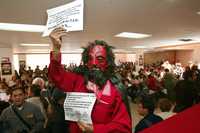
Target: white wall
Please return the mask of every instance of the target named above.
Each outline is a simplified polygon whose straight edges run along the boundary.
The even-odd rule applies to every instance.
[[[18,54],[14,55],[15,60],[14,63],[15,69],[19,70],[19,61],[21,60],[25,60],[26,62],[26,67],[30,66],[33,69],[35,69],[37,65],[41,67],[39,68],[42,69],[46,66],[44,65],[49,65],[50,61],[50,57],[49,56],[51,55],[47,54],[21,54],[17,55]],[[78,65],[80,64],[81,58],[81,54],[62,54],[62,64],[66,64],[69,65],[70,63],[74,63]]]
[[[115,54],[115,63],[118,64],[120,62],[135,62],[136,60],[136,54]]]
[[[15,60],[14,63],[15,69],[18,70],[19,68],[19,61],[21,60],[25,60],[26,62],[26,67],[31,66],[32,69],[35,69],[36,66],[39,65],[41,70],[45,65],[49,65],[50,60],[49,58],[49,54],[20,54],[18,55],[14,55]],[[73,63],[79,65],[81,60],[81,54],[62,54],[62,64],[66,64],[68,67],[70,63]],[[123,62],[127,61],[131,62],[135,62],[136,54],[115,54],[116,58],[115,60],[117,64],[119,60]]]
[[[32,69],[35,69],[37,65],[41,68],[39,69],[42,69],[46,66],[44,65],[48,65],[50,61],[49,58],[49,54],[27,54],[26,57],[26,67],[30,66]]]

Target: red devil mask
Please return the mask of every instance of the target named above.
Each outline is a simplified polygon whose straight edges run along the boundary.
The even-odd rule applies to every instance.
[[[106,50],[103,46],[99,45],[95,45],[97,46],[92,47],[89,52],[89,57],[88,64],[87,64],[89,68],[90,69],[94,67],[96,67],[103,71],[106,69],[107,65],[106,54]]]

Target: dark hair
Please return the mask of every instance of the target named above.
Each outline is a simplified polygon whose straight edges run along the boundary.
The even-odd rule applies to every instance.
[[[90,42],[89,44],[84,50],[82,54],[82,64],[79,66],[74,68],[73,71],[74,72],[80,74],[82,74],[84,77],[86,85],[89,79],[90,81],[91,77],[95,80],[94,82],[101,87],[105,84],[107,80],[111,78],[113,76],[114,72],[116,66],[114,60],[115,60],[114,53],[112,51],[113,47],[108,45],[105,41],[97,40],[93,41],[95,42]],[[89,53],[90,49],[98,45],[103,46],[105,48],[106,52],[106,59],[108,66],[104,72],[102,72],[94,70],[94,72],[91,72],[87,66],[87,64],[89,60]]]
[[[35,95],[33,96],[40,96],[40,92],[41,90],[39,85],[33,84],[33,86],[32,84],[30,88],[31,92]]]
[[[11,94],[12,95],[14,91],[19,90],[21,90],[25,95],[25,89],[22,87],[15,86],[13,87],[9,90],[10,95]]]
[[[172,106],[172,104],[170,100],[166,98],[161,98],[163,99],[160,99],[158,103],[159,103],[159,107],[162,112],[169,112],[171,110]]]
[[[191,107],[195,102],[197,97],[197,92],[196,87],[194,82],[189,80],[181,80],[179,81],[178,81],[174,89],[175,90],[176,98],[176,105],[174,111],[176,112],[180,112],[187,108]]]
[[[57,102],[61,99],[66,97],[66,93],[65,93],[62,91],[56,88],[55,88],[52,93],[52,99]]]
[[[147,96],[143,96],[139,101],[140,104],[142,104],[143,108],[148,109],[149,114],[150,113],[153,113],[155,108],[155,105],[151,97]]]
[[[163,71],[168,72],[169,72],[169,68],[168,70],[167,68]]]
[[[193,75],[192,70],[187,70],[189,71],[185,71],[183,74],[183,76],[184,80],[188,80],[192,79],[192,73]]]
[[[88,63],[89,59],[89,53],[90,49],[98,45],[99,45],[103,46],[106,50],[106,58],[108,65],[107,71],[108,69],[108,71],[112,71],[112,72],[114,71],[114,67],[116,66],[114,61],[115,59],[115,58],[114,54],[112,50],[114,47],[108,45],[105,41],[100,40],[96,40],[93,42],[89,42],[89,45],[85,48],[83,48],[84,50],[82,54],[82,57],[83,65],[86,65]]]

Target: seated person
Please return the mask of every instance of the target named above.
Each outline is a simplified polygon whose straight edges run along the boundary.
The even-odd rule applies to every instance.
[[[144,129],[145,129],[152,126],[152,125],[157,123],[163,120],[160,116],[155,115],[154,112],[155,107],[154,103],[150,97],[146,97],[146,96],[142,98],[141,98],[139,102],[138,103],[138,108],[137,110],[139,114],[140,115],[144,117],[143,119],[139,121],[140,122],[136,125],[135,129],[135,133],[137,133],[143,130]]]
[[[163,98],[159,100],[158,105],[159,108],[161,112],[157,113],[158,117],[159,116],[164,120],[176,114],[177,113],[172,112],[172,104],[170,100],[166,98]]]

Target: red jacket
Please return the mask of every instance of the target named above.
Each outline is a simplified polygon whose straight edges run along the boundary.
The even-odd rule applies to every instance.
[[[159,90],[158,82],[155,77],[151,76],[149,77],[148,77],[147,81],[147,85],[150,90],[157,91]]]
[[[199,122],[200,124],[200,104],[198,104],[194,106],[181,112],[166,120],[154,125],[153,126],[142,131],[141,133],[200,133],[200,127]]]
[[[124,103],[123,104],[122,98],[119,91],[115,88],[115,87],[111,82],[110,89],[110,94],[109,96],[105,95],[102,95],[100,100],[101,100],[109,104],[107,104],[100,102],[96,101],[92,111],[92,119],[94,131],[94,133],[131,133],[132,131],[131,125],[132,125],[130,116],[129,115]],[[61,64],[61,54],[59,54],[58,60],[54,60],[52,52],[51,53],[50,58],[49,73],[49,78],[55,83],[57,87],[66,92],[89,92],[84,83],[84,79],[82,75],[79,75],[75,73],[67,72],[66,72]],[[77,122],[71,122],[70,120],[69,124],[70,132],[73,133],[81,133],[81,131],[76,123]]]

